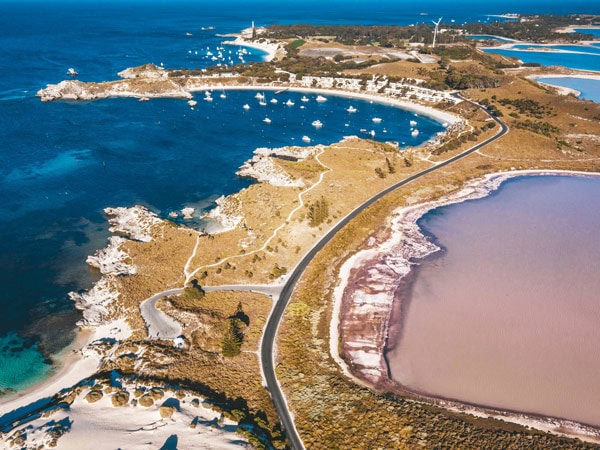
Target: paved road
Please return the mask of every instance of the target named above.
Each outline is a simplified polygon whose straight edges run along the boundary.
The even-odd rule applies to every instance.
[[[275,374],[274,361],[274,342],[282,316],[288,304],[295,285],[312,259],[334,236],[338,232],[361,212],[386,195],[401,187],[406,185],[419,178],[437,170],[465,157],[505,135],[508,131],[508,127],[504,123],[494,116],[490,115],[488,111],[480,105],[465,99],[456,92],[456,97],[475,105],[485,111],[500,127],[500,132],[494,136],[455,156],[407,178],[391,186],[368,200],[358,207],[343,219],[322,238],[315,245],[301,260],[290,275],[282,289],[279,298],[272,311],[264,331],[260,355],[262,368],[266,383],[281,423],[292,449],[299,450],[304,448],[296,429]]]
[[[161,298],[172,295],[178,295],[182,292],[181,288],[169,290],[156,294],[140,303],[140,311],[148,329],[148,337],[151,339],[174,339],[182,334],[182,327],[177,321],[160,310],[156,306],[156,302]]]
[[[148,337],[151,339],[174,339],[178,337],[182,334],[182,328],[180,323],[157,308],[155,303],[160,299],[168,296],[181,294],[183,288],[175,288],[158,293],[140,303],[140,309],[142,317],[148,329]],[[242,285],[202,286],[206,292],[223,291],[246,291],[263,293],[276,299],[281,291],[282,285],[256,285],[247,284]]]

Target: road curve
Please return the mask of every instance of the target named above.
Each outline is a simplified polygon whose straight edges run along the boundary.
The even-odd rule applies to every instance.
[[[490,114],[483,106],[462,97],[458,92],[454,96],[474,105],[481,109],[500,126],[500,131],[494,136],[457,155],[409,177],[391,186],[372,197],[359,206],[340,221],[324,236],[319,240],[297,265],[287,279],[277,302],[274,306],[264,330],[260,352],[260,357],[262,368],[266,383],[284,431],[292,449],[299,450],[304,448],[296,429],[275,374],[274,359],[274,344],[280,322],[296,284],[308,265],[319,251],[345,226],[361,212],[386,195],[410,183],[415,180],[461,159],[504,136],[509,130],[508,126],[496,117]]]

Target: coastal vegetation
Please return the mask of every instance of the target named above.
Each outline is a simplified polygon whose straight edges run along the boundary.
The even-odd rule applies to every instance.
[[[578,14],[565,16],[551,15],[521,15],[514,20],[499,20],[488,23],[475,22],[462,25],[450,23],[443,23],[445,33],[439,33],[437,37],[437,44],[452,44],[459,41],[467,41],[464,36],[465,32],[469,34],[500,36],[504,38],[541,43],[552,40],[556,41],[575,42],[595,37],[584,33],[558,33],[557,29],[574,25],[581,27],[598,24],[598,17],[589,15]],[[346,45],[375,45],[383,47],[392,47],[403,48],[412,43],[432,44],[433,35],[433,26],[429,23],[412,26],[345,26],[296,24],[292,25],[272,25],[267,27],[266,36],[275,39],[295,39],[299,37],[303,39],[314,37],[324,42],[336,42]]]
[[[238,305],[235,313],[227,318],[225,326],[225,330],[222,342],[222,355],[228,357],[233,357],[240,354],[242,345],[244,340],[244,329],[249,326],[249,318],[243,311],[243,306],[241,302]]]
[[[496,55],[484,55],[471,45],[440,46],[433,51],[434,63],[374,58],[358,63],[344,56],[329,58],[299,55],[311,40],[342,45],[405,46],[411,41],[428,42],[432,28],[423,25],[409,32],[399,27],[268,27],[272,37],[289,40],[288,57],[276,62],[236,66],[232,79],[217,78],[218,83],[288,83],[291,76],[342,75],[359,80],[362,89],[381,76],[388,82],[377,89],[382,93],[394,79],[439,89],[462,89],[465,96],[484,105],[491,114],[504,118],[512,130],[506,137],[461,161],[404,187],[369,208],[338,233],[309,266],[295,292],[284,321],[278,343],[277,373],[307,448],[408,448],[423,447],[492,448],[587,448],[587,444],[500,421],[447,411],[440,402],[416,401],[393,385],[365,386],[345,376],[329,352],[332,294],[341,264],[357,249],[388,232],[384,224],[396,208],[434,199],[459,189],[467,180],[495,171],[533,168],[599,171],[600,149],[597,142],[600,108],[572,97],[562,97],[523,78],[537,69],[516,73],[502,70],[512,65]],[[305,186],[274,186],[267,182],[257,183],[223,200],[224,217],[236,223],[229,231],[210,235],[167,223],[156,227],[153,242],[128,241],[123,245],[139,272],[116,278],[121,296],[110,312],[112,317],[127,317],[134,334],[111,353],[103,372],[93,378],[103,387],[86,393],[87,402],[97,402],[110,393],[114,406],[123,406],[132,400],[111,383],[115,376],[204,395],[208,403],[239,423],[239,430],[258,448],[285,448],[286,442],[268,393],[263,388],[256,351],[273,301],[265,295],[249,292],[206,292],[201,286],[249,283],[267,284],[282,278],[333,224],[371,196],[394,183],[459,153],[496,133],[498,125],[472,103],[440,102],[439,106],[469,121],[464,128],[450,126],[447,133],[420,147],[399,150],[394,145],[354,138],[316,150],[306,158],[271,157],[274,167]],[[182,293],[160,302],[160,309],[183,325],[183,346],[175,348],[169,340],[149,340],[138,304],[155,293],[183,285],[190,280]],[[188,77],[221,73],[232,68],[168,71],[168,81],[184,86]],[[149,408],[164,395],[163,388],[139,389],[138,404]],[[440,41],[460,40],[459,35],[450,33]]]
[[[327,201],[324,197],[320,197],[322,198],[316,200],[308,206],[308,211],[307,216],[311,227],[316,227],[323,223],[328,218],[329,214],[329,205]]]

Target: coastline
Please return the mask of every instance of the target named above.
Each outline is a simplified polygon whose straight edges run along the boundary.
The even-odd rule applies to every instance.
[[[85,260],[87,264],[98,269],[102,276],[90,289],[84,292],[70,292],[69,296],[74,303],[75,308],[83,312],[82,318],[78,323],[77,336],[73,343],[58,354],[55,372],[47,378],[22,391],[0,398],[0,418],[6,420],[6,414],[22,408],[35,410],[50,402],[57,393],[96,373],[100,367],[104,356],[94,349],[95,343],[103,341],[117,343],[131,336],[131,330],[125,319],[108,319],[108,310],[120,294],[114,286],[114,277],[135,273],[137,268],[129,262],[129,254],[121,248],[126,239],[148,242],[152,239],[151,231],[160,221],[157,216],[138,205],[127,208],[108,208],[104,210],[110,225],[109,231],[114,234],[108,237],[106,246],[97,250]]]
[[[280,91],[283,87],[286,91],[313,94],[320,94],[367,101],[393,106],[425,116],[441,123],[455,124],[463,120],[454,114],[428,106],[413,102],[393,98],[388,96],[365,93],[360,93],[336,89],[314,88],[310,88],[290,86],[268,86],[256,84],[254,85],[208,85],[198,86],[190,89],[189,92],[201,92],[214,89],[225,90]]]
[[[55,373],[48,378],[24,390],[5,397],[0,398],[0,426],[5,422],[10,422],[11,413],[19,412],[18,416],[24,416],[28,412],[33,412],[49,404],[55,395],[94,374],[100,368],[101,356],[93,348],[94,342],[107,339],[121,340],[129,336],[129,328],[124,320],[110,321],[103,325],[79,329],[75,341],[68,347],[62,351],[57,360],[57,367]]]
[[[466,413],[484,418],[494,418],[519,424],[555,434],[579,438],[596,443],[600,442],[600,429],[569,420],[513,411],[499,410],[488,406],[467,404],[456,400],[432,396],[426,393],[413,391],[390,379],[385,354],[387,345],[389,322],[392,310],[398,300],[393,297],[404,279],[412,273],[413,258],[420,259],[437,251],[438,247],[430,242],[429,252],[424,252],[424,245],[429,242],[418,227],[417,222],[424,214],[438,207],[487,196],[508,179],[521,176],[587,176],[600,177],[600,173],[562,170],[521,170],[493,173],[469,182],[458,191],[439,200],[400,208],[393,213],[386,227],[390,234],[379,243],[371,236],[367,245],[348,258],[341,267],[333,295],[333,309],[330,327],[330,354],[344,373],[352,379],[371,388],[384,389],[441,406],[452,411]],[[362,335],[354,340],[347,336],[340,343],[340,336],[344,335],[345,318],[343,309],[353,311],[347,304],[355,298],[352,284],[353,278],[360,278],[361,265],[366,261],[371,263],[385,259],[380,266],[367,265],[363,273],[368,271],[381,284],[387,287],[387,303],[381,302],[381,292],[378,293],[378,300],[387,310],[379,311],[379,317],[385,318],[376,329],[376,337]],[[395,266],[402,268],[392,274],[396,279],[385,280],[386,274],[390,267],[386,252],[394,254]],[[371,354],[368,359],[356,352],[356,348],[369,348]],[[359,304],[354,311],[365,311],[365,304]],[[363,302],[367,296],[363,293],[358,296]],[[377,349],[380,353],[374,356],[373,349]],[[359,320],[367,320],[357,313]]]
[[[225,45],[229,45],[240,46],[255,49],[262,51],[266,53],[264,60],[265,62],[269,62],[276,58],[277,53],[281,51],[279,44],[266,41],[264,42],[257,42],[250,40],[246,39],[240,35],[231,35],[237,38],[233,41],[223,41],[222,44]]]
[[[582,92],[576,89],[558,85],[550,83],[546,81],[540,81],[540,79],[557,79],[568,78],[579,79],[596,80],[600,81],[600,75],[588,74],[583,74],[579,75],[575,74],[551,74],[545,75],[539,74],[541,75],[530,75],[526,77],[540,84],[554,89],[561,95],[567,95],[572,94],[579,98],[582,96]]]
[[[92,288],[83,293],[69,293],[77,308],[84,311],[84,318],[80,324],[75,342],[63,351],[57,360],[56,372],[46,379],[35,384],[24,390],[0,399],[0,417],[19,408],[30,406],[44,398],[50,400],[58,392],[75,384],[81,380],[94,374],[100,367],[101,357],[91,349],[91,344],[99,339],[116,338],[110,329],[117,327],[128,327],[126,323],[104,321],[107,310],[119,295],[111,282],[112,277],[135,272],[137,268],[125,262],[128,258],[128,254],[122,251],[122,243],[129,239],[147,242],[151,240],[151,228],[160,221],[154,214],[139,206],[105,209],[113,236],[109,237],[107,245],[88,257],[87,262],[101,271],[102,277]],[[433,119],[440,122],[454,123],[461,122],[460,118],[452,114],[426,106],[378,95],[348,92],[332,89],[304,88],[296,88],[290,87],[289,91],[329,95],[376,102],[402,108]],[[221,224],[220,233],[233,227],[241,218],[222,213],[224,199],[221,197],[214,208],[205,215],[214,219]],[[282,87],[254,85],[218,86],[222,90],[263,90],[276,91]],[[213,84],[190,90],[194,92],[217,88]]]

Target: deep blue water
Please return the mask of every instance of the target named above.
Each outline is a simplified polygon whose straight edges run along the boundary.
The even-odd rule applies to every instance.
[[[597,37],[600,37],[600,28],[586,29],[588,28],[575,28],[574,31],[577,32],[585,34],[589,34],[593,35]]]
[[[292,109],[280,104],[259,108],[251,92],[228,92],[228,97],[209,104],[201,101],[192,111],[183,100],[163,99],[140,103],[134,99],[116,99],[78,103],[42,103],[34,96],[37,90],[65,78],[68,67],[76,68],[82,81],[114,80],[118,71],[147,62],[174,68],[198,68],[214,63],[205,54],[225,39],[215,35],[238,31],[256,21],[257,26],[276,23],[411,24],[442,16],[449,22],[498,20],[487,14],[520,13],[600,13],[600,8],[586,0],[553,5],[545,1],[509,1],[499,5],[472,0],[450,3],[440,0],[420,3],[417,9],[411,1],[263,1],[250,4],[242,1],[108,2],[90,1],[0,2],[0,134],[3,138],[0,156],[0,309],[0,388],[21,389],[45,376],[50,364],[40,353],[53,354],[68,342],[77,317],[66,294],[71,290],[89,288],[97,277],[84,265],[85,257],[104,245],[108,234],[102,210],[106,207],[142,203],[161,215],[184,206],[209,207],[216,196],[232,193],[249,184],[248,180],[237,178],[234,172],[256,147],[301,144],[300,137],[307,134],[316,143],[330,143],[364,128],[376,130],[376,138],[416,144],[441,129],[439,125],[419,117],[419,140],[410,138],[408,122],[414,116],[386,106],[332,97],[324,105],[311,101],[301,111],[298,93],[284,94],[297,102]],[[261,60],[262,54],[251,49],[245,61]],[[344,110],[350,103],[360,111],[349,117]],[[318,118],[326,125],[317,131],[309,123]],[[384,119],[378,126],[370,121],[374,114]],[[240,108],[243,103],[253,104],[247,113]],[[262,121],[266,114],[273,120],[269,126]]]

